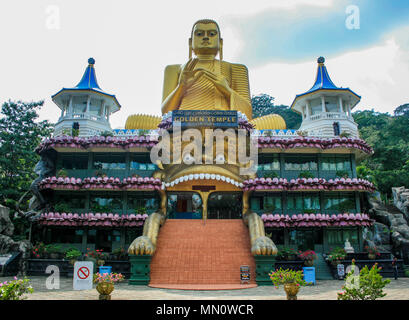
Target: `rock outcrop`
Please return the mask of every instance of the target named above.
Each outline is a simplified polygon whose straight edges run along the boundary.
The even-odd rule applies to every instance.
[[[25,261],[29,258],[30,250],[31,246],[28,240],[20,241],[14,241],[11,237],[14,231],[14,226],[10,218],[8,208],[0,205],[0,254],[6,254],[12,252],[22,252],[22,259],[20,259],[19,275],[24,275],[26,271],[26,265]]]
[[[382,232],[379,236],[381,242],[385,241],[386,235],[386,230],[390,229],[392,243],[394,248],[397,249],[401,248],[403,246],[409,246],[409,227],[403,213],[398,213],[397,210],[393,212],[389,209],[381,202],[377,198],[368,196],[368,200],[370,208],[369,212],[372,218],[378,222],[377,229],[384,228],[380,225],[384,225],[386,227],[384,235]]]
[[[402,186],[403,187],[398,187],[392,188],[392,192],[394,201],[394,205],[401,211],[405,214],[407,220],[408,218],[409,220],[409,190]]]

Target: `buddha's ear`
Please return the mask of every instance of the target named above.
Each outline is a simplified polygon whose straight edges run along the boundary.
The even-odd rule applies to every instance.
[[[192,38],[189,38],[188,45],[189,43],[189,59],[193,58],[192,57],[192,50],[193,52],[192,45]]]
[[[219,54],[219,58],[221,62],[223,59],[223,40],[224,39],[220,38],[220,43]]]

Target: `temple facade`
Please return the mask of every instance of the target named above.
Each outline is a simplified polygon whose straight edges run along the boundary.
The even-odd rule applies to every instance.
[[[171,130],[173,125],[172,110],[162,116],[135,115],[128,118],[124,129],[111,129],[108,115],[119,110],[120,106],[115,96],[103,92],[97,83],[94,65],[95,61],[91,58],[84,74],[77,87],[60,91],[51,97],[62,111],[53,136],[41,143],[35,152],[54,157],[55,174],[41,181],[39,188],[49,203],[34,228],[33,239],[73,246],[85,252],[86,248],[99,249],[110,252],[118,248],[128,248],[134,239],[143,235],[143,226],[151,214],[163,209],[168,219],[242,219],[245,210],[256,213],[264,225],[265,232],[278,248],[284,246],[302,250],[310,249],[323,253],[348,241],[356,251],[363,251],[362,231],[373,224],[366,212],[365,193],[374,192],[374,187],[370,182],[357,178],[356,165],[362,158],[371,155],[372,149],[359,136],[356,124],[351,115],[351,111],[361,98],[349,89],[337,88],[331,80],[322,57],[318,59],[316,79],[312,88],[305,93],[297,95],[291,106],[292,110],[301,114],[303,120],[300,129],[287,129],[284,119],[277,115],[249,120],[245,114],[238,111],[236,128],[246,129],[249,136],[256,141],[258,162],[255,174],[241,179],[232,177],[230,171],[209,171],[204,167],[193,172],[177,173],[187,169],[181,167],[169,176],[158,175],[160,164],[152,163],[150,153],[159,140],[158,128]]]

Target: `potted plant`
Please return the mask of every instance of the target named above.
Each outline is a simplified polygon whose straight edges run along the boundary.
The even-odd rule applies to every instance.
[[[365,246],[365,249],[368,253],[368,258],[372,260],[373,260],[380,256],[380,253],[377,247],[375,246],[367,246],[369,245]]]
[[[57,177],[61,177],[66,178],[68,176],[68,172],[63,168],[61,168],[57,173]]]
[[[96,250],[91,250],[88,248],[87,247],[87,252],[85,255],[85,257],[90,258],[99,266],[103,266],[105,262],[106,256],[102,249]]]
[[[60,257],[61,251],[61,247],[60,245],[50,244],[46,246],[45,247],[45,251],[50,255],[48,256],[52,259],[59,259]]]
[[[44,256],[46,252],[44,243],[40,242],[33,246],[31,253],[31,256],[36,259],[40,259],[45,257]]]
[[[300,286],[305,286],[307,283],[303,279],[303,271],[295,271],[288,269],[285,270],[281,268],[275,271],[271,271],[269,275],[274,285],[277,289],[282,284],[287,295],[287,300],[297,300],[297,296]]]
[[[82,254],[80,251],[74,248],[72,248],[65,252],[65,258],[70,261],[70,264],[74,265],[75,263]]]
[[[293,260],[296,255],[296,251],[294,249],[287,247],[286,247],[279,249],[279,250],[277,254],[277,259],[280,260],[286,260],[288,261]]]
[[[317,257],[316,253],[312,250],[309,250],[302,252],[297,256],[304,261],[305,266],[310,267],[312,267],[314,263],[314,261]]]
[[[114,284],[117,282],[123,281],[125,277],[120,273],[103,273],[105,274],[96,273],[93,278],[93,282],[97,284],[96,289],[98,291],[99,295],[99,300],[111,300],[111,294],[114,289]]]
[[[118,248],[114,250],[113,249],[112,253],[114,256],[116,260],[126,260],[127,255],[127,251],[123,248]]]
[[[332,265],[336,266],[342,262],[340,261],[343,261],[347,255],[347,254],[344,248],[338,247],[337,247],[333,249],[327,257],[327,260],[331,262]]]

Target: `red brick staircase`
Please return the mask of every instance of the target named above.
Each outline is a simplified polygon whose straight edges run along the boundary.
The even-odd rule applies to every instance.
[[[160,230],[156,250],[151,262],[151,280],[149,286],[160,288],[196,290],[242,289],[256,286],[255,277],[255,264],[254,259],[250,252],[250,243],[248,229],[241,219],[223,220],[207,220],[205,225],[202,220],[182,219],[168,219]],[[251,284],[241,284],[240,275],[240,265],[249,265],[251,272]]]

